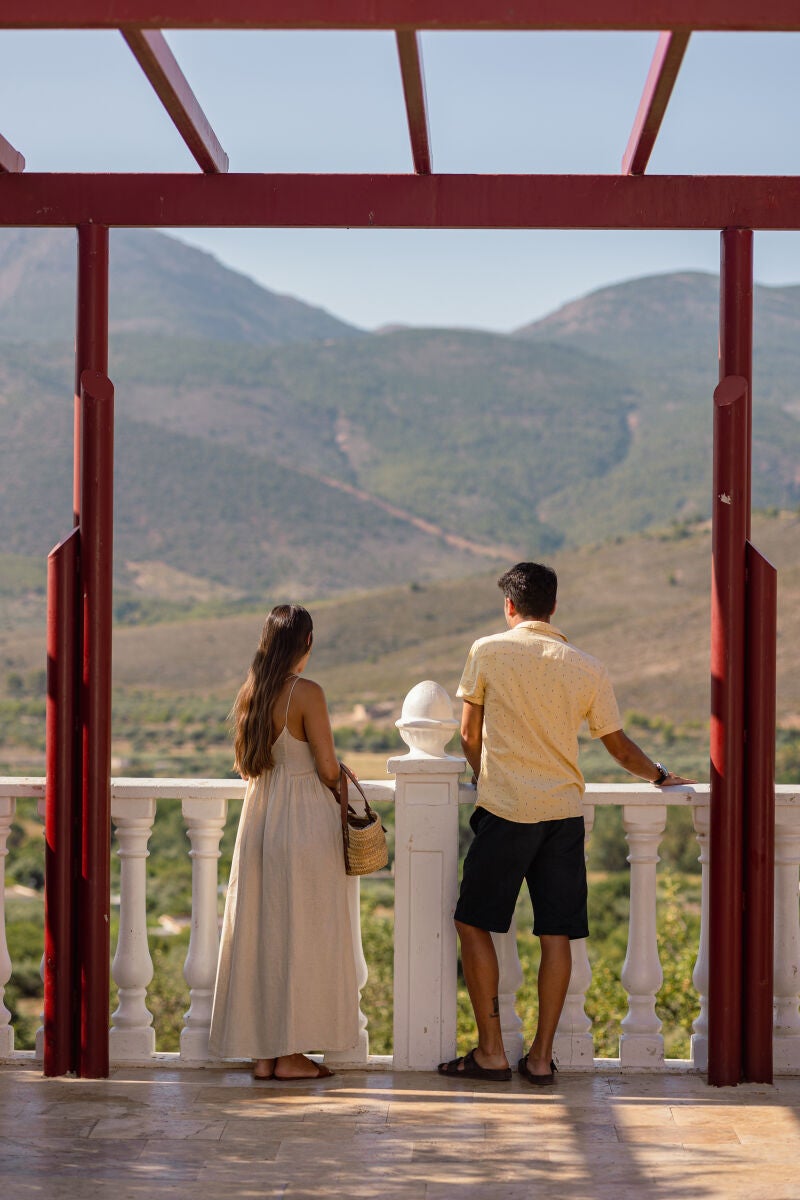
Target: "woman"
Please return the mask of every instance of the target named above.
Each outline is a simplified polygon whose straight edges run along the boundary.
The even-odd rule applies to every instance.
[[[328,1077],[331,1073],[301,1052],[354,1048],[358,1039],[358,1001],[339,808],[329,789],[338,785],[339,772],[324,692],[318,684],[301,677],[312,648],[312,619],[304,607],[280,604],[268,614],[253,664],[233,706],[235,767],[248,783],[233,856],[225,908],[209,1044],[212,1056],[254,1059],[254,1078],[284,1080]]]

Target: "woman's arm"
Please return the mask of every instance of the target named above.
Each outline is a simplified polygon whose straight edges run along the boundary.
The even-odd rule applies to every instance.
[[[339,768],[324,691],[318,684],[310,680],[302,680],[302,714],[304,731],[313,755],[317,772],[322,782],[328,787],[333,789],[338,788],[339,778]]]

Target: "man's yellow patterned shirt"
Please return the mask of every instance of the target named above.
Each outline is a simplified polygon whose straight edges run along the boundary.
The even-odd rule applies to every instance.
[[[527,619],[508,631],[477,640],[472,646],[456,695],[483,708],[483,738],[477,804],[506,819],[524,823],[581,816],[584,780],[578,765],[578,731],[586,719],[592,738],[600,738],[621,728],[622,722],[607,670],[599,660],[569,644],[564,634],[547,622]]]

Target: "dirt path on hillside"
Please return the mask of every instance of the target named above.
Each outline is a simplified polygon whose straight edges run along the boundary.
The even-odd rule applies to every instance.
[[[489,545],[449,533],[437,524],[417,516],[385,500],[351,484],[306,468],[296,466],[292,468],[298,473],[322,482],[328,486],[345,493],[385,512],[389,515],[412,526],[424,534],[441,540],[451,547],[482,557],[501,560],[517,557],[517,551],[511,546],[500,544]]]

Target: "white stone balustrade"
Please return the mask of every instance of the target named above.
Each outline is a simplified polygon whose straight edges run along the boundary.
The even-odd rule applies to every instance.
[[[183,974],[189,988],[190,1006],[185,1015],[185,1024],[180,1036],[180,1053],[183,1061],[202,1062],[209,1058],[208,1045],[219,944],[217,886],[217,861],[220,856],[220,843],[226,820],[227,802],[223,797],[210,802],[191,798],[183,801],[182,810],[191,847],[189,853],[192,860],[192,915],[189,948]]]
[[[627,951],[621,977],[629,1002],[628,1011],[622,1022],[622,1035],[620,1039],[620,1060],[623,1065],[652,1069],[663,1064],[664,1056],[661,1022],[655,1013],[655,997],[664,979],[658,953],[656,914],[656,867],[659,860],[658,847],[666,826],[667,806],[660,803],[652,806],[623,805],[623,826],[630,849],[630,907]]]
[[[12,966],[7,943],[5,913],[5,859],[8,853],[7,846],[8,837],[15,812],[15,798],[11,796],[0,797],[0,1059],[10,1057],[14,1048],[14,1032],[9,1023],[11,1015],[3,1000],[5,989],[11,976]]]
[[[362,1067],[368,1063],[369,1053],[368,1019],[361,1007],[361,994],[368,979],[368,967],[363,950],[361,931],[360,892],[360,877],[350,877],[347,882],[349,911],[353,940],[353,950],[355,962],[359,1007],[358,1015],[359,1029],[358,1042],[354,1049],[339,1051],[330,1051],[325,1053],[324,1060],[327,1065],[337,1067]]]
[[[510,928],[506,933],[493,933],[492,937],[497,955],[499,970],[498,1001],[500,1025],[504,1049],[509,1062],[514,1067],[525,1052],[523,1023],[516,1010],[516,996],[523,982],[523,975],[518,952],[516,916],[512,916]]]
[[[594,1066],[594,1047],[590,1020],[585,1011],[585,997],[592,980],[592,971],[588,953],[587,938],[571,940],[572,971],[566,998],[554,1041],[554,1058],[561,1067],[584,1068]],[[588,840],[593,828],[595,808],[594,804],[587,802],[584,807],[585,832]]]
[[[394,779],[364,783],[370,802],[395,799],[395,977],[394,1068],[426,1069],[455,1054],[457,944],[452,918],[457,892],[458,804],[474,803],[474,791],[457,781],[464,761],[443,749],[455,730],[449,699],[435,684],[427,683],[409,697],[398,725],[410,752],[389,760]],[[146,998],[151,969],[146,930],[147,839],[158,800],[181,799],[193,865],[192,932],[185,970],[190,1000],[179,1058],[189,1066],[205,1063],[217,948],[217,860],[228,800],[243,797],[245,785],[238,780],[112,780],[112,811],[121,858],[120,936],[114,959],[114,977],[120,992],[110,1041],[114,1059],[146,1063],[152,1059],[153,1031]],[[661,977],[655,935],[657,850],[669,805],[692,806],[703,878],[700,946],[693,978],[701,999],[692,1039],[693,1067],[705,1070],[707,1058],[707,944],[708,786],[661,791],[646,784],[588,785],[586,800],[587,830],[597,806],[621,805],[631,853],[631,916],[623,981],[630,1000],[622,1026],[620,1069],[657,1069],[664,1061],[654,999]],[[800,790],[782,785],[776,789],[775,1018],[774,1062],[776,1074],[800,1072],[800,915],[798,911],[798,872],[800,865]],[[584,1003],[591,976],[585,943],[574,942],[571,986],[556,1040],[556,1055],[562,1067],[590,1069],[605,1064],[594,1057]],[[512,1062],[521,1052],[521,1031],[513,1000],[521,975],[514,937],[498,938],[501,967],[501,1018]],[[44,797],[44,781],[38,779],[0,779],[0,881],[15,797]],[[1,995],[11,973],[3,919],[0,923],[0,1059],[13,1056],[13,1034]],[[367,1018],[362,1014],[360,1047],[347,1055],[348,1064],[363,1064],[368,1055]],[[367,971],[355,923],[359,991],[364,987]],[[352,902],[355,906],[359,880],[352,880]]]
[[[800,862],[800,794],[794,794],[786,803],[776,805],[775,854],[775,902],[774,921],[775,943],[774,974],[774,1012],[773,1066],[776,1073],[796,1073],[800,1068],[800,1014],[798,1010],[798,996],[800,976],[800,923],[798,919],[798,866]]]
[[[41,958],[39,971],[42,982],[43,1003],[40,1018],[40,1024],[35,1033],[35,1056],[37,1060],[43,1060],[44,1054],[44,1023],[45,1019],[44,1008],[45,953],[44,949]],[[45,823],[46,809],[46,805],[45,796],[40,796],[37,802],[37,812],[43,824]]]
[[[120,903],[118,943],[110,971],[118,990],[118,1005],[112,1016],[112,1025],[109,1037],[109,1055],[112,1062],[134,1062],[146,1059],[155,1052],[155,1032],[152,1026],[153,1017],[146,1004],[147,988],[153,976],[153,966],[147,939],[146,888],[146,861],[149,856],[148,844],[156,812],[156,801],[152,798],[130,799],[123,802],[116,797],[112,798],[111,815],[118,845],[117,853],[120,859]]]
[[[693,984],[698,994],[700,1011],[692,1026],[691,1047],[691,1058],[697,1070],[706,1071],[708,1066],[708,1002],[709,980],[709,924],[708,915],[710,879],[709,868],[710,808],[708,802],[693,804],[693,823],[699,846],[699,861],[701,865],[701,921],[698,953],[693,973]]]

